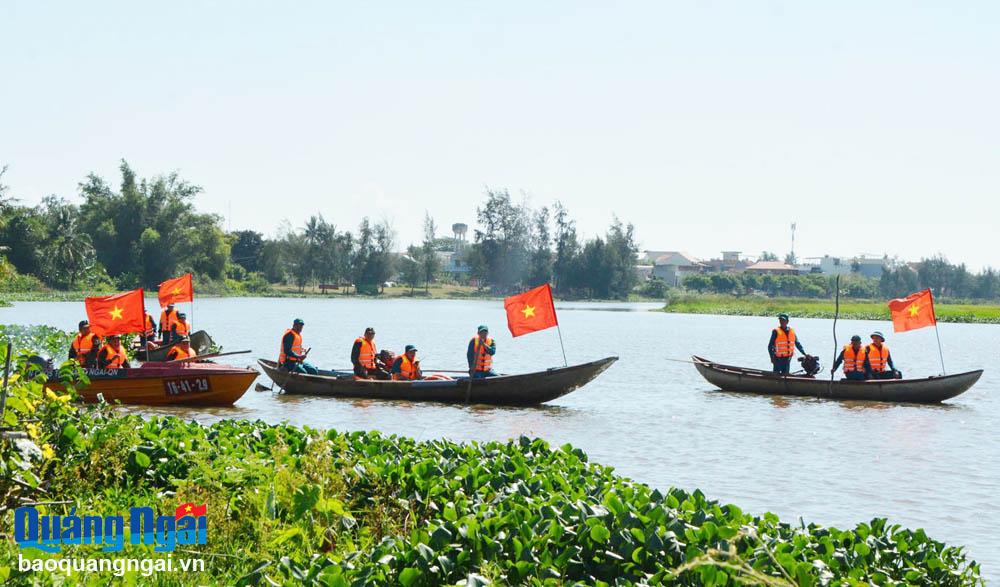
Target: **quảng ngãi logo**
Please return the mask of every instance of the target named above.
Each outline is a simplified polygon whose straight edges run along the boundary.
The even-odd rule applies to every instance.
[[[74,507],[68,515],[43,515],[33,506],[25,506],[15,509],[15,541],[21,549],[36,548],[49,553],[60,553],[64,545],[102,545],[103,552],[117,552],[123,550],[126,540],[133,545],[153,545],[156,552],[171,552],[179,545],[203,545],[207,543],[207,504],[198,505],[188,502],[178,505],[173,515],[156,515],[152,507],[134,507],[129,510],[127,536],[124,516],[78,516]]]

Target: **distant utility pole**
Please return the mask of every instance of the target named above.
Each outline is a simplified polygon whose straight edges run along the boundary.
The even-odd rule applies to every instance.
[[[794,221],[791,225],[791,258],[795,258],[794,248],[795,238],[796,224]]]

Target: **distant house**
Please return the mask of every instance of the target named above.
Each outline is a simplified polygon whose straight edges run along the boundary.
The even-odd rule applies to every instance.
[[[645,281],[651,279],[653,276],[653,265],[640,264],[634,266],[635,273],[640,281]]]
[[[773,275],[795,275],[799,274],[799,270],[794,266],[778,261],[760,261],[748,267],[744,270],[748,273],[760,274],[764,275],[768,274]]]
[[[840,275],[857,274],[865,277],[874,278],[880,278],[884,268],[889,267],[891,261],[886,257],[876,257],[862,256],[850,258],[842,257],[832,257],[825,254],[819,261],[820,271],[826,275]]]
[[[691,275],[706,271],[706,265],[696,258],[683,252],[675,251],[662,251],[660,255],[655,258],[653,262],[652,275],[661,279],[671,286],[680,286],[685,278]]]
[[[448,251],[437,251],[436,255],[441,265],[441,271],[445,273],[454,274],[467,274],[472,270],[466,260],[464,254],[460,252]]]

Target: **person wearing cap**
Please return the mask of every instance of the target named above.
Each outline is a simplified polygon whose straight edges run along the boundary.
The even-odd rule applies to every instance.
[[[378,352],[374,341],[375,331],[373,327],[367,327],[363,336],[357,338],[354,342],[351,353],[351,361],[353,365],[355,378],[360,379],[389,379],[389,374],[379,367],[377,363]]]
[[[845,379],[850,380],[866,380],[866,370],[865,365],[866,353],[861,343],[861,337],[855,334],[851,339],[851,343],[844,346],[831,369],[831,374],[834,374],[839,366],[843,363],[843,370]]]
[[[467,358],[470,377],[475,378],[479,378],[492,377],[497,375],[492,369],[492,365],[493,357],[496,352],[496,345],[494,340],[490,338],[487,325],[480,325],[477,330],[477,335],[470,340],[467,351]]]
[[[97,364],[100,369],[115,369],[130,368],[125,350],[121,344],[120,335],[116,334],[108,335],[107,343],[100,350],[97,360]]]
[[[304,349],[301,335],[304,325],[304,321],[296,317],[291,328],[286,331],[282,338],[278,361],[279,367],[292,372],[312,374],[317,374],[319,370],[304,360],[310,350]]]
[[[186,336],[183,336],[176,340],[176,343],[167,352],[167,361],[173,361],[195,357],[197,357],[197,353],[194,349],[190,347],[190,338]]]
[[[191,331],[191,325],[186,319],[186,314],[182,312],[178,312],[176,315],[176,319],[172,324],[170,329],[171,331],[171,340],[176,340],[182,337],[190,337]]]
[[[68,355],[69,359],[77,361],[83,368],[93,368],[97,362],[97,356],[101,347],[101,342],[99,337],[90,331],[89,321],[83,320],[78,323],[78,333],[71,343]]]
[[[177,311],[175,308],[173,303],[171,302],[161,312],[159,326],[159,331],[163,345],[167,345],[171,343],[171,328],[174,322],[177,318]]]
[[[895,369],[888,347],[884,344],[885,338],[883,334],[879,331],[875,331],[870,335],[872,343],[866,346],[865,351],[865,360],[864,365],[866,376],[870,379],[893,379],[902,376]]]
[[[419,360],[416,359],[417,348],[413,345],[406,345],[404,353],[396,359],[391,368],[391,373],[393,381],[409,381],[418,380],[422,378]]]
[[[768,345],[768,351],[773,367],[773,372],[777,374],[788,374],[790,370],[790,364],[796,347],[803,355],[807,355],[794,330],[788,326],[789,316],[784,313],[778,314],[779,327],[773,329]]]

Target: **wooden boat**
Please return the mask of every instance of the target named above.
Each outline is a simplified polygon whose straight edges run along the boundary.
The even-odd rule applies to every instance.
[[[709,382],[725,391],[761,394],[800,396],[846,400],[865,400],[889,402],[928,403],[939,403],[959,395],[976,383],[984,371],[979,370],[956,374],[915,379],[852,381],[837,379],[832,382],[828,379],[799,376],[780,376],[768,371],[718,364],[697,356],[692,356],[693,361],[699,373]]]
[[[132,369],[86,369],[91,384],[78,387],[77,391],[84,402],[97,402],[99,394],[108,403],[119,401],[124,404],[161,406],[168,405],[193,406],[230,406],[245,394],[258,375],[257,370],[210,363],[149,362]],[[47,384],[51,389],[60,391],[64,388],[57,380]]]
[[[209,353],[214,342],[210,336],[202,329],[191,334],[190,339],[190,345],[198,355],[204,355]],[[135,357],[145,361],[154,362],[166,361],[169,349],[178,343],[168,344],[149,351],[147,355],[145,350],[134,349]]]
[[[466,377],[449,380],[392,381],[356,380],[350,375],[323,374],[311,375],[292,373],[278,368],[275,361],[260,359],[258,363],[275,384],[290,394],[398,400],[505,405],[538,405],[565,395],[588,383],[617,361],[619,357],[609,357],[592,362],[561,368],[551,368],[545,371],[470,380]]]

